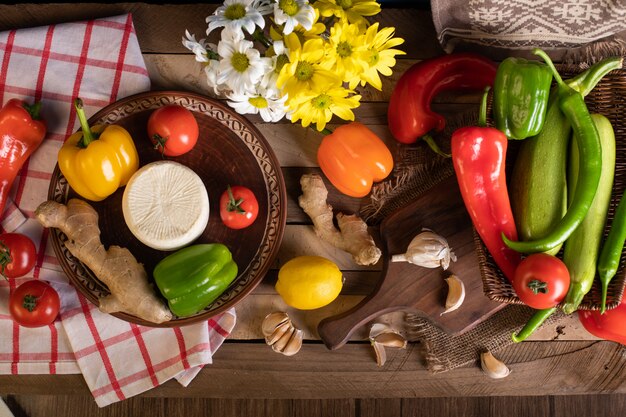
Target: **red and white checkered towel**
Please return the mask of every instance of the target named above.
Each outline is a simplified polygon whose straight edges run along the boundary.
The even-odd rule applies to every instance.
[[[48,133],[43,143],[27,162],[15,182],[11,194],[12,199],[2,216],[2,230],[25,233],[38,245],[38,257],[35,269],[25,277],[9,282],[0,279],[0,374],[44,373],[48,374],[81,373],[100,407],[146,391],[174,377],[185,387],[205,364],[211,363],[212,355],[235,326],[236,316],[233,309],[206,322],[179,328],[150,328],[131,324],[101,312],[73,288],[57,262],[52,246],[48,242],[50,233],[34,219],[34,209],[47,198],[48,187],[57,159],[57,153],[65,138],[80,126],[71,102],[75,97],[82,97],[88,117],[101,108],[123,97],[150,89],[150,82],[134,29],[131,14],[107,18],[10,31],[0,33],[0,101],[2,105],[12,98],[42,102],[42,116],[47,121]],[[33,329],[20,327],[11,320],[7,307],[10,291],[23,282],[32,279],[47,280],[59,291],[62,304],[60,318],[50,326]]]

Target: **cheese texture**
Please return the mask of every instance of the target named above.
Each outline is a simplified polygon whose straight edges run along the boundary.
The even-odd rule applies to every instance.
[[[148,164],[141,168],[132,176],[125,189],[122,202],[124,220],[135,237],[149,247],[160,250],[175,250],[187,245],[199,237],[206,227],[209,217],[209,200],[207,191],[200,177],[188,167],[173,161],[159,161]]]

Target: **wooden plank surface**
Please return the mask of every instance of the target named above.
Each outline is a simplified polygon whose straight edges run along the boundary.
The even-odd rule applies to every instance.
[[[292,357],[278,360],[280,356],[268,347],[258,343],[227,343],[214,355],[214,363],[201,372],[187,388],[183,389],[173,380],[145,393],[140,397],[169,398],[291,399],[389,398],[524,396],[608,394],[626,394],[626,358],[621,347],[615,343],[592,341],[553,342],[529,342],[509,347],[498,354],[513,372],[504,380],[489,379],[477,366],[472,364],[446,373],[432,374],[423,367],[419,344],[412,344],[406,349],[388,349],[388,359],[383,368],[376,366],[372,347],[366,343],[352,343],[337,351],[328,352],[321,343],[306,343],[301,352]],[[0,393],[7,395],[90,395],[80,375],[17,375],[0,378]]]

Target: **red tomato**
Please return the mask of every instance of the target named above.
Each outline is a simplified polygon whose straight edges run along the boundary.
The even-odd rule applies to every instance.
[[[243,186],[229,186],[227,190],[223,192],[220,198],[220,216],[224,224],[231,229],[241,229],[247,227],[253,223],[257,217],[259,208],[257,200],[255,196],[251,190]]]
[[[191,111],[184,107],[179,105],[174,104],[158,108],[150,115],[147,128],[149,137],[156,149],[159,149],[163,155],[170,156],[179,156],[191,150],[195,145],[198,139],[199,133],[199,128],[196,120]]]
[[[0,235],[0,272],[5,276],[9,278],[13,278],[22,276],[29,272],[34,267],[36,260],[36,249],[35,245],[31,239],[25,235],[18,233],[4,233]]]
[[[558,258],[554,256],[542,253],[537,253],[528,256],[519,264],[515,271],[513,282],[513,286],[520,300],[530,307],[537,309],[544,309],[553,307],[559,304],[568,292],[570,281],[570,274],[565,264]]]
[[[22,326],[27,327],[39,327],[51,324],[57,317],[60,307],[60,300],[58,294],[54,288],[44,281],[35,280],[31,280],[24,283],[15,289],[10,296],[9,305],[9,309],[13,320]]]

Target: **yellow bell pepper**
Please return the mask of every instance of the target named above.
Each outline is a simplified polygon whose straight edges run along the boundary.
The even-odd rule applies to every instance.
[[[81,130],[68,137],[58,154],[59,168],[73,190],[83,198],[93,201],[100,201],[111,195],[120,187],[126,185],[139,166],[138,154],[132,138],[126,129],[117,125],[97,125],[90,127],[84,113],[82,101],[79,97],[74,103],[81,126]]]

